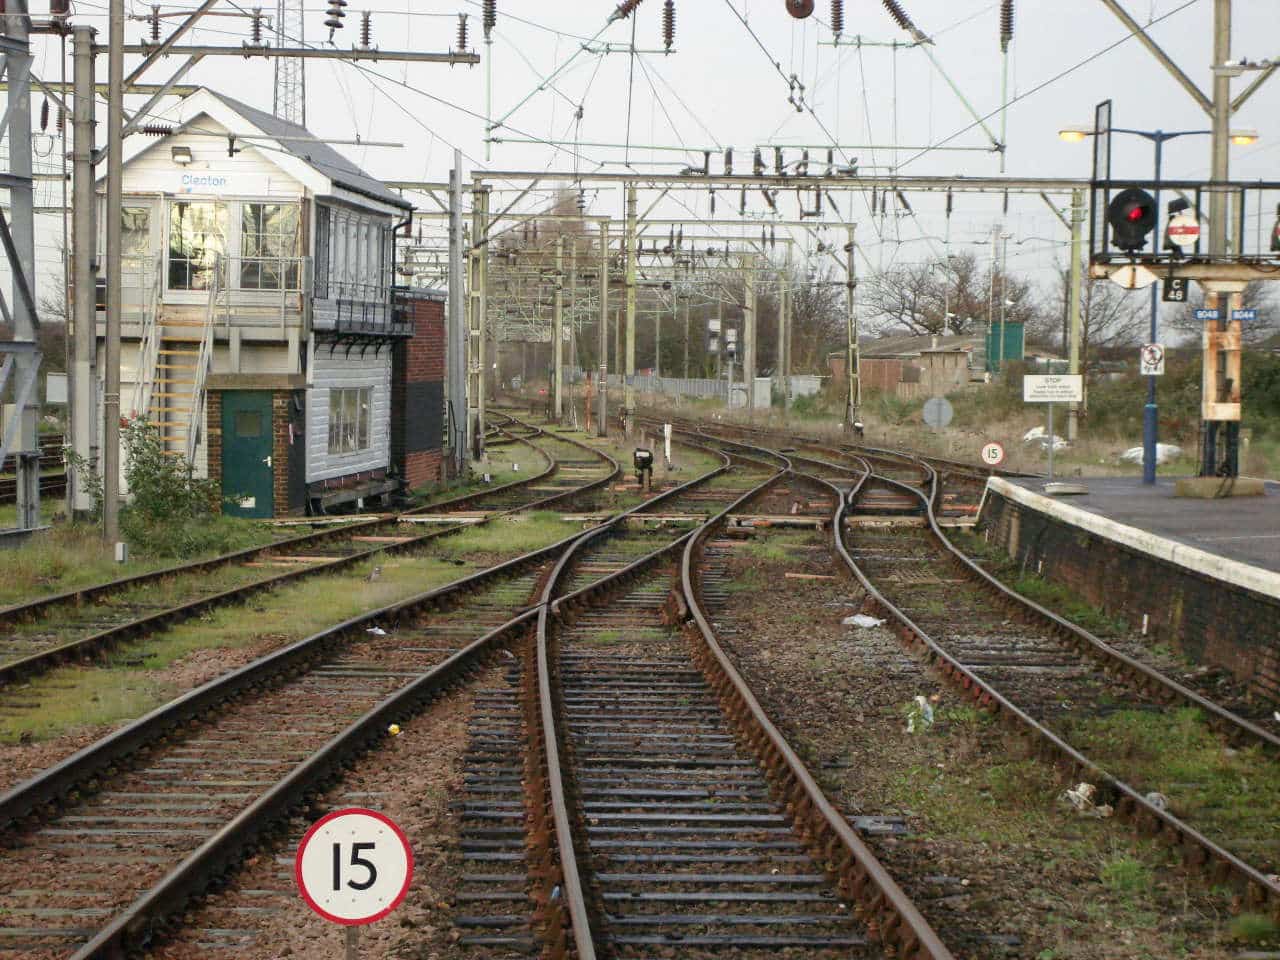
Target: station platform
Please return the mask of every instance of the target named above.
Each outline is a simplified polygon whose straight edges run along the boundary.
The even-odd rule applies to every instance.
[[[1043,481],[1033,478],[993,478],[988,489],[1001,492],[1032,508],[1063,519],[1089,531],[1181,565],[1222,576],[1231,569],[1220,560],[1278,574],[1259,581],[1280,587],[1280,483],[1267,483],[1265,496],[1210,499],[1174,497],[1175,478],[1159,478],[1153,488],[1132,477],[1085,478],[1088,494],[1052,497],[1042,494]]]
[[[1141,635],[1171,643],[1197,662],[1229,670],[1259,697],[1280,703],[1280,484],[1268,483],[1262,496],[1209,499],[1175,497],[1175,478],[1161,478],[1154,487],[1145,487],[1137,477],[1084,478],[1087,495],[1045,496],[1042,478],[990,478],[976,523],[981,535],[1004,548],[1025,570],[1066,586],[1092,604],[1127,621]]]

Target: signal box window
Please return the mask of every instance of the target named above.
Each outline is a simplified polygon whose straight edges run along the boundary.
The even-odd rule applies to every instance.
[[[168,287],[174,290],[208,290],[211,284],[220,259],[226,251],[227,212],[225,204],[213,202],[175,201],[169,205]]]

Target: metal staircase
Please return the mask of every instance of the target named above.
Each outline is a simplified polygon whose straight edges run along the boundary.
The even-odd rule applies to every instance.
[[[178,316],[165,316],[160,301],[161,277],[157,266],[154,291],[144,300],[139,355],[132,410],[134,416],[144,415],[157,429],[166,455],[183,457],[191,470],[203,427],[207,375],[211,366],[213,346],[213,320],[219,292],[220,269],[213,271],[214,279],[203,319],[190,319]]]

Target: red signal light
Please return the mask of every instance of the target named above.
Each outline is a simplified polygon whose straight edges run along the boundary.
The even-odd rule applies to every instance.
[[[1147,214],[1143,207],[1139,205],[1136,205],[1127,212],[1126,217],[1130,222],[1138,222]]]

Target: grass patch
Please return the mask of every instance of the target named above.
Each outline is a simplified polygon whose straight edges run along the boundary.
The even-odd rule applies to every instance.
[[[813,536],[810,532],[804,530],[757,528],[756,536],[742,542],[738,549],[739,554],[762,562],[781,564],[796,563],[799,559],[795,550],[812,544]]]
[[[1149,867],[1141,861],[1130,856],[1119,856],[1104,862],[1099,872],[1099,877],[1113,892],[1128,897],[1146,893],[1152,887],[1152,873]]]
[[[1001,547],[971,533],[952,531],[948,536],[961,552],[980,561],[988,571],[1018,593],[1099,636],[1120,636],[1128,633],[1128,625],[1123,618],[1111,615],[1078,597],[1070,588],[1036,575],[1022,572]]]
[[[1253,913],[1243,913],[1231,919],[1229,926],[1229,934],[1234,941],[1252,944],[1260,944],[1280,939],[1280,926],[1271,918],[1265,915]]]
[[[32,537],[28,542],[12,550],[0,551],[0,604],[8,605],[87,585],[152,571],[173,565],[172,561],[145,554],[135,554],[126,564],[116,564],[110,550],[103,544],[99,527],[83,524],[66,524]],[[296,534],[249,521],[223,518],[236,528],[236,537],[247,546],[269,543],[274,539]],[[226,551],[215,549],[190,554],[186,559],[191,560]]]
[[[615,629],[599,631],[586,638],[586,642],[592,646],[608,646],[622,642],[625,638],[623,631]]]
[[[269,641],[272,646],[283,646],[362,613],[407,598],[467,575],[468,568],[433,557],[376,558],[383,571],[376,582],[353,579],[372,570],[373,560],[340,574],[315,577],[251,599],[246,605],[220,609],[137,643],[123,645],[100,667],[67,667],[37,678],[1,697],[37,707],[0,718],[0,742],[15,742],[22,738],[46,739],[82,726],[110,724],[133,719],[173,698],[184,689],[179,682],[158,672],[200,651],[245,649]]]
[[[438,556],[452,560],[478,554],[504,553],[514,556],[532,551],[548,545],[582,530],[579,524],[562,521],[559,511],[537,511],[493,519],[487,523],[472,526],[458,533],[443,537],[435,541],[435,551]]]
[[[1014,590],[1023,596],[1055,612],[1092,633],[1105,636],[1126,634],[1128,630],[1126,622],[1121,618],[1112,616],[1079,598],[1068,587],[1034,576],[1028,575],[1018,578],[1012,585]]]
[[[1263,867],[1273,862],[1273,852],[1280,843],[1280,768],[1257,747],[1228,748],[1196,707],[1158,711],[1120,710],[1102,717],[1081,717],[1062,723],[1067,739],[1103,766],[1123,772],[1124,779],[1142,791],[1158,790],[1167,796],[1171,810],[1228,848]]]

